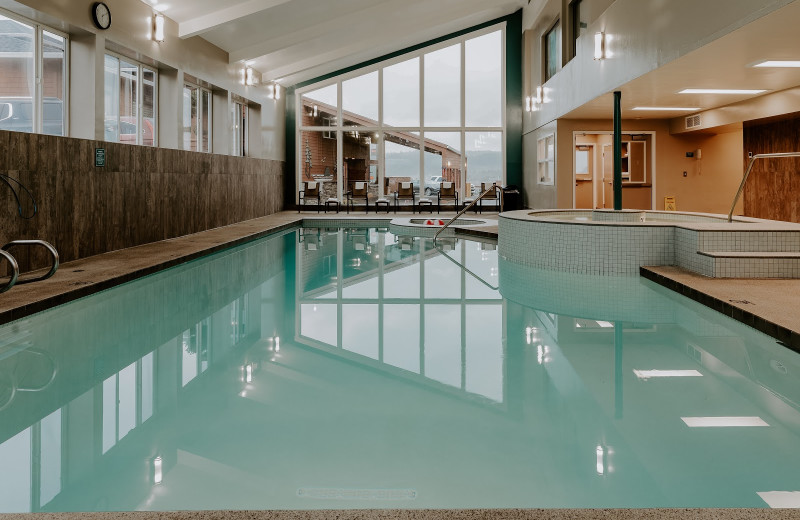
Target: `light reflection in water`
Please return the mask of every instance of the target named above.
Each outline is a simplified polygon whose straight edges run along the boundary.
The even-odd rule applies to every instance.
[[[800,393],[798,356],[766,337],[644,281],[567,275],[521,268],[499,260],[492,244],[451,239],[438,251],[430,241],[372,229],[305,229],[241,247],[0,328],[0,507],[3,511],[76,510],[421,507],[759,507],[790,502],[795,497]]]

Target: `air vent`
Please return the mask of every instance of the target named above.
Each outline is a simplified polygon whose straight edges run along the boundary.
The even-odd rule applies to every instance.
[[[697,115],[689,116],[685,118],[685,127],[687,130],[690,129],[697,128],[701,126],[701,118],[699,114]]]

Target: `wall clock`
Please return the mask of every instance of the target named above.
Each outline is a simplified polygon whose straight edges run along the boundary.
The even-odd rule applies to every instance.
[[[108,29],[111,25],[111,15],[110,10],[106,4],[102,2],[95,2],[92,7],[92,18],[95,26],[102,30]]]

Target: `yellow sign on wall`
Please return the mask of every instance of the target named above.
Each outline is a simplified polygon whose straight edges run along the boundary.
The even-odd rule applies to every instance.
[[[667,211],[675,211],[677,210],[675,197],[665,197],[664,202],[664,210]]]

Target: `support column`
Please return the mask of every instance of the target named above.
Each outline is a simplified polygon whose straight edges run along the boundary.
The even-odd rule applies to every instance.
[[[622,141],[621,118],[621,91],[614,91],[614,108],[613,131],[613,148],[614,158],[613,165],[614,169],[613,186],[614,210],[622,210],[622,172],[621,155]]]

